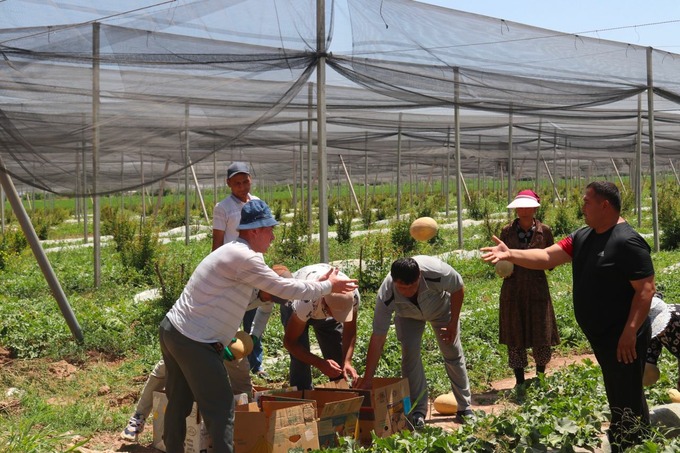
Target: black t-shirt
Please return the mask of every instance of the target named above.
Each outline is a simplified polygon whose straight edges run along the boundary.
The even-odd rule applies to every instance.
[[[603,345],[609,343],[616,345],[630,312],[634,290],[630,282],[654,275],[649,244],[627,223],[620,223],[602,234],[597,234],[592,228],[584,227],[572,233],[573,247],[572,263],[573,269],[573,292],[574,308],[576,319],[591,344]]]

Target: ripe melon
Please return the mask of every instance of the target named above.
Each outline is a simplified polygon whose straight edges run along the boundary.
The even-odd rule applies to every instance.
[[[500,277],[504,278],[508,278],[513,272],[514,268],[514,264],[511,262],[503,260],[499,260],[495,265],[495,271]]]
[[[455,415],[457,411],[457,402],[454,395],[451,393],[447,393],[438,396],[434,401],[434,408],[439,414],[444,415]]]
[[[236,361],[248,356],[252,352],[253,348],[253,341],[250,335],[243,331],[238,331],[234,337],[236,341],[232,342],[229,347]]]
[[[438,224],[433,218],[429,217],[420,217],[413,221],[410,227],[410,233],[413,238],[417,241],[423,242],[428,241],[434,237],[437,233],[438,229]]]

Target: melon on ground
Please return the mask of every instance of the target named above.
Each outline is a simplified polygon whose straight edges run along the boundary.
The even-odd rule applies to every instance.
[[[447,393],[438,396],[434,401],[434,408],[439,414],[444,415],[455,415],[457,411],[457,402],[454,395],[451,393]]]

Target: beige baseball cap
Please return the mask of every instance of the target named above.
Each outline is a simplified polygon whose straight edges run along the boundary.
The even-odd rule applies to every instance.
[[[352,321],[353,317],[354,297],[354,292],[347,293],[332,293],[324,297],[324,299],[331,312],[334,319],[339,322],[343,323]]]

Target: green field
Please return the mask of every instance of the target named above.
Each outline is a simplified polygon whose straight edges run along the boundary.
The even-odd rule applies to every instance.
[[[82,345],[75,342],[33,256],[9,211],[0,249],[0,348],[0,392],[0,451],[63,451],[74,434],[89,438],[122,430],[148,373],[160,357],[156,328],[197,263],[211,250],[211,234],[184,244],[184,232],[177,233],[177,240],[162,244],[158,234],[183,224],[184,202],[181,196],[168,193],[157,216],[153,216],[155,198],[146,203],[147,214],[142,222],[140,196],[102,198],[102,278],[100,287],[94,287],[92,248],[57,249],[59,239],[70,238],[82,244],[84,221],[76,215],[74,200],[51,199],[33,200],[29,209],[41,239],[58,242],[43,243],[50,261],[85,336]],[[477,423],[446,434],[433,426],[416,434],[406,433],[376,442],[372,451],[535,451],[545,447],[569,452],[575,447],[598,449],[607,416],[599,369],[593,364],[567,367],[528,389],[516,410],[495,416],[481,416]],[[343,271],[360,280],[363,304],[360,311],[355,365],[362,374],[376,291],[394,258],[414,254],[438,255],[459,250],[455,209],[445,216],[444,199],[438,186],[405,189],[400,221],[395,219],[394,188],[385,187],[368,197],[361,217],[353,209],[347,188],[338,187],[329,201],[329,229],[338,236],[329,240],[330,260],[342,262]],[[473,254],[508,220],[506,194],[491,188],[472,192],[464,207],[463,252],[448,253],[446,259],[463,277],[466,285],[461,330],[473,394],[489,390],[491,382],[510,376],[505,347],[498,344],[498,299],[501,282],[490,267]],[[265,257],[268,264],[282,263],[293,269],[318,261],[319,242],[307,240],[307,219],[292,205],[287,187],[265,195],[283,224],[275,229],[276,241]],[[571,307],[571,269],[567,264],[548,273],[562,342],[555,353],[566,356],[589,352],[587,344],[574,319]],[[556,239],[582,224],[579,215],[579,187],[563,188],[567,203],[550,203],[549,188],[545,187],[540,217],[555,230]],[[669,303],[680,301],[680,251],[676,248],[653,253],[658,286]],[[269,373],[279,385],[287,380],[288,356],[283,352],[281,324],[275,311],[263,339]],[[450,389],[432,331],[426,330],[423,353],[432,398]],[[650,405],[669,402],[666,389],[676,386],[677,366],[666,351],[661,357],[662,379],[647,391]],[[432,242],[414,243],[408,233],[409,219],[425,215],[434,217],[442,227]],[[391,332],[376,374],[396,377],[400,371],[400,347]],[[680,445],[656,431],[648,444],[635,451],[674,451]],[[195,195],[191,197],[191,234],[208,229]],[[677,194],[670,188],[663,193],[666,219],[680,218]],[[646,196],[639,231],[653,244],[651,214]],[[135,303],[135,295],[151,288],[160,288],[163,298]],[[624,197],[625,216],[637,227],[629,195]],[[346,440],[338,451],[363,451]],[[65,377],[55,374],[55,362],[59,370],[73,368]],[[145,433],[140,443],[148,445],[151,439]],[[314,380],[321,383],[325,378],[317,373]],[[362,258],[361,273],[355,260]],[[671,226],[663,234],[675,234]]]

